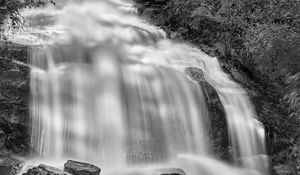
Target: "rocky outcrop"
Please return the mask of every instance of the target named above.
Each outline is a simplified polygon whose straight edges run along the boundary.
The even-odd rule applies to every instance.
[[[64,171],[69,173],[73,175],[99,175],[101,170],[101,169],[91,164],[80,162],[69,160],[65,163],[64,167]]]
[[[40,165],[36,167],[30,169],[25,173],[22,175],[99,175],[101,170],[101,169],[94,165],[87,163],[70,160],[69,160],[65,163],[64,167],[64,171],[58,169],[47,165]],[[130,175],[186,175],[186,173],[180,168],[144,168],[146,169],[142,169],[136,170],[132,169],[127,171],[124,171],[123,174]],[[122,174],[117,172],[116,172],[116,174]]]
[[[101,170],[101,169],[91,164],[87,163],[79,162],[71,160],[69,160],[65,163],[64,167],[64,171],[51,166],[45,165],[42,164],[37,167],[34,167],[30,169],[25,173],[22,175],[99,175]]]
[[[19,154],[25,154],[28,152],[29,146],[28,148],[29,136],[28,132],[29,114],[30,84],[29,77],[30,70],[26,63],[27,61],[27,47],[21,45],[15,44],[10,44],[0,43],[0,101],[0,139],[5,141],[1,143],[1,150],[7,149],[12,152]]]
[[[17,170],[18,166],[18,165],[22,164],[19,162],[21,161],[14,158],[13,158],[8,157],[3,160],[0,159],[0,175],[14,175],[18,174],[14,171]]]
[[[28,170],[26,174],[25,172],[23,175],[67,175],[69,174],[65,172],[56,168],[45,165],[39,165],[38,167],[34,167],[34,168]]]
[[[226,160],[230,160],[231,159],[230,148],[229,144],[228,133],[225,110],[224,109],[222,104],[216,91],[205,79],[202,70],[196,68],[190,67],[186,69],[186,74],[192,79],[197,82],[198,82],[199,86],[202,88],[205,95],[206,100],[208,109],[209,110],[210,126],[209,133],[212,141],[213,141],[212,145],[213,145],[214,152],[218,154],[217,156],[222,159]]]

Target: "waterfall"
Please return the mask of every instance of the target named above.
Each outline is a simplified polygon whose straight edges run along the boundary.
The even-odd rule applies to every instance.
[[[34,40],[38,37],[37,45],[32,51],[31,56],[32,71],[31,76],[32,107],[31,112],[32,127],[31,142],[39,157],[45,160],[58,161],[69,159],[73,159],[95,163],[105,170],[128,169],[135,167],[170,166],[182,168],[189,175],[206,174],[210,175],[227,174],[267,174],[268,164],[264,142],[264,129],[256,119],[256,115],[245,91],[228,77],[222,70],[217,59],[209,56],[198,49],[188,44],[180,43],[167,39],[165,33],[160,29],[147,23],[135,14],[136,10],[131,2],[120,0],[102,0],[98,1],[75,1],[65,2],[56,8],[50,7],[36,11],[27,11],[27,16],[34,20],[38,18],[31,18],[45,13],[44,18],[54,20],[37,29],[48,36],[37,36],[35,31],[36,25],[31,25],[19,35]],[[204,78],[217,92],[225,110],[229,136],[232,147],[234,163],[230,164],[224,163],[213,156],[208,135],[209,113],[203,90],[191,76],[187,76],[186,70],[191,67],[202,74]],[[37,21],[30,24],[39,24]]]

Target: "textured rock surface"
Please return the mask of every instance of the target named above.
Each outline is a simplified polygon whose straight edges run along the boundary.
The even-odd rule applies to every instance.
[[[73,175],[99,175],[101,170],[101,169],[91,164],[80,162],[69,160],[65,163],[64,167],[64,171],[69,173]]]
[[[186,71],[187,75],[195,81],[199,82],[198,83],[202,88],[205,95],[206,100],[209,112],[210,122],[210,128],[209,133],[212,141],[213,141],[212,145],[213,145],[214,152],[218,153],[218,157],[223,159],[225,160],[229,160],[231,159],[229,143],[228,134],[228,132],[226,120],[225,111],[217,93],[215,89],[206,81],[205,81],[203,73],[200,69],[190,67],[186,69]]]
[[[23,175],[67,175],[69,174],[65,172],[56,168],[45,165],[39,165],[38,167],[34,167],[34,168],[28,170],[26,174],[25,172]]]
[[[28,145],[29,137],[28,133],[29,111],[30,87],[29,76],[30,68],[26,65],[27,59],[27,47],[20,45],[16,44],[12,44],[6,45],[4,43],[0,43],[0,111],[0,122],[1,140],[5,140],[3,146],[3,142],[0,144],[1,148],[0,152],[5,148],[15,153],[20,154],[25,154],[28,150]]]
[[[15,175],[12,170],[14,169],[16,165],[20,164],[20,161],[16,159],[11,158],[7,158],[3,160],[0,159],[0,175]]]

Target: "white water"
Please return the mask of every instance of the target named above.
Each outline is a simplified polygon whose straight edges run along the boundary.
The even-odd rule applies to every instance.
[[[267,174],[268,163],[264,143],[264,131],[257,121],[255,113],[244,90],[230,79],[221,69],[217,59],[209,56],[197,49],[187,44],[176,43],[165,38],[164,32],[158,28],[150,25],[135,15],[135,10],[129,2],[118,0],[103,0],[80,3],[69,2],[58,8],[48,8],[37,11],[24,11],[29,16],[37,16],[42,13],[58,22],[46,24],[42,29],[32,25],[11,40],[27,43],[34,41],[39,45],[43,45],[43,49],[34,49],[32,53],[32,64],[34,68],[31,75],[32,101],[32,145],[42,159],[56,162],[68,159],[74,159],[91,162],[101,167],[104,174],[124,169],[129,170],[142,164],[144,168],[165,166],[181,168],[190,175],[206,174],[210,175],[229,174]],[[191,79],[187,77],[185,71],[189,66],[200,69],[206,81],[210,83],[216,90],[224,107],[235,161],[234,165],[226,164],[215,158],[209,145],[208,130],[209,119],[205,99],[201,88]],[[34,34],[47,32],[47,37],[42,37]]]

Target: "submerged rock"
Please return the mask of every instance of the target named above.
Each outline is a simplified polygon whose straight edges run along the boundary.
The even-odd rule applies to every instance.
[[[34,167],[34,168],[28,170],[26,174],[25,172],[23,175],[69,175],[69,174],[63,171],[56,168],[45,165],[39,165],[38,167]]]
[[[80,162],[69,160],[65,163],[64,167],[64,171],[69,173],[73,175],[99,175],[101,170],[101,169],[91,164]]]

